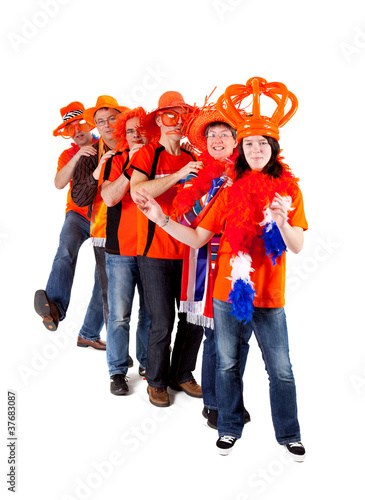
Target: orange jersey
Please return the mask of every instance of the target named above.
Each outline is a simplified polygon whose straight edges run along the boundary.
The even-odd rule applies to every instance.
[[[195,161],[195,158],[189,153],[182,149],[180,155],[177,156],[169,154],[162,145],[158,143],[153,143],[142,148],[133,156],[132,163],[133,169],[143,173],[150,179],[158,179],[178,171],[191,161]],[[137,254],[154,258],[171,259],[183,259],[183,253],[184,245],[173,238],[146,217],[139,209],[137,213],[138,229]],[[156,198],[162,209],[165,214],[170,215],[172,219],[177,220],[173,213],[173,200],[177,193],[178,187],[180,183],[178,183]]]
[[[250,253],[253,271],[251,277],[256,293],[253,305],[256,307],[273,308],[283,307],[285,303],[286,254],[286,252],[278,258],[275,267],[266,253],[263,240],[257,237],[253,239]],[[213,297],[222,301],[227,301],[231,286],[231,273],[232,267],[230,263],[231,255],[231,247],[224,234],[225,221],[225,209],[230,189],[226,188],[220,193],[210,209],[199,225],[203,228],[216,233],[223,232],[217,257],[215,262],[213,292]],[[302,195],[299,189],[298,194],[292,201],[292,209],[288,214],[288,221],[291,226],[302,227],[305,231],[308,227],[305,215]]]
[[[105,248],[108,253],[130,256],[137,256],[137,207],[131,198],[129,188],[122,200],[112,207],[107,207],[106,236],[106,244]],[[101,173],[100,178],[102,182],[106,180],[113,182],[123,174],[130,181],[131,169],[125,171],[129,163],[129,149],[121,153],[117,153],[106,162]]]

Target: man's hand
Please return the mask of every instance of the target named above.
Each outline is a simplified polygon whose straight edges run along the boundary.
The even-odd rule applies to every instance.
[[[133,155],[146,144],[140,143],[135,143],[130,150],[129,155],[129,160],[131,160]]]
[[[96,154],[97,154],[97,150],[94,147],[90,146],[84,146],[79,149],[79,150],[74,156],[77,162],[79,160],[81,156],[92,156]]]
[[[176,173],[179,180],[184,179],[190,174],[193,173],[197,174],[199,170],[203,169],[203,163],[200,161],[191,161],[182,168],[177,172]]]
[[[101,158],[97,167],[94,171],[93,174],[93,178],[94,176],[95,180],[98,180],[100,175],[101,169],[104,163],[112,156],[117,152],[113,150],[110,150],[104,154]]]

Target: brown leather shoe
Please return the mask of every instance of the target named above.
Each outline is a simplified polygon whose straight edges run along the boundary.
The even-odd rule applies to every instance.
[[[166,389],[164,388],[155,388],[148,385],[147,388],[147,392],[149,396],[149,401],[154,405],[160,407],[166,407],[170,406],[170,402],[168,393]]]
[[[177,384],[176,385],[187,394],[192,397],[198,398],[202,398],[202,390],[200,385],[198,385],[194,378],[186,382]]]
[[[83,337],[78,336],[77,342],[77,346],[82,347],[91,347],[98,350],[106,350],[106,342],[103,340],[97,340],[93,341],[85,339],[81,338]]]
[[[34,307],[36,312],[42,317],[44,326],[51,331],[56,331],[58,326],[60,316],[59,311],[57,307],[48,297],[44,290],[36,290],[34,298]]]

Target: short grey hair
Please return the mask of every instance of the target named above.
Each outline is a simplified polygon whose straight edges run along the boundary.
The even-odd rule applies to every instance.
[[[218,121],[214,121],[216,122],[213,122],[208,125],[207,126],[205,130],[205,138],[207,139],[209,132],[211,127],[219,125],[225,126],[231,133],[235,141],[237,138],[237,131],[232,126],[225,122]]]

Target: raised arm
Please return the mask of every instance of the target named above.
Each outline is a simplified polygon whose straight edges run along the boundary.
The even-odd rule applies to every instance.
[[[172,187],[179,181],[186,178],[191,173],[197,173],[202,167],[202,162],[191,161],[178,171],[160,178],[149,180],[147,175],[137,170],[134,171],[131,180],[131,196],[136,203],[135,194],[137,191],[141,193],[142,189],[144,189],[154,198],[158,197]]]
[[[97,150],[90,145],[81,147],[77,153],[57,172],[54,182],[57,189],[63,189],[71,180],[73,178],[76,166],[81,156],[92,156],[97,154]]]
[[[134,199],[137,204],[139,209],[152,221],[177,240],[190,246],[196,249],[201,247],[209,241],[214,236],[214,232],[209,231],[198,226],[196,229],[177,223],[164,214],[160,206],[146,190],[142,188],[140,192],[136,192]]]
[[[109,207],[111,207],[119,203],[126,193],[129,187],[130,182],[125,176],[123,172],[116,180],[112,182],[105,180],[101,186],[101,190],[100,194],[103,199],[104,203]]]

